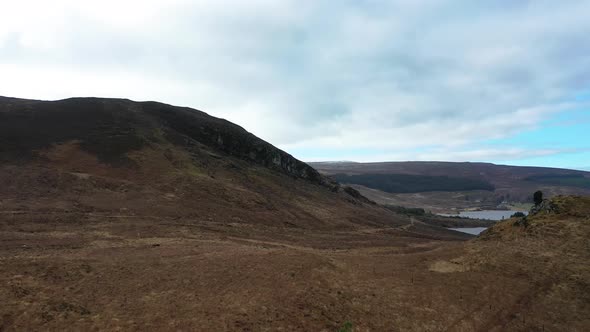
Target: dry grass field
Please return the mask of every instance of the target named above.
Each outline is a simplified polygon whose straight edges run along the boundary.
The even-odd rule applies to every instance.
[[[112,216],[91,213],[55,216],[22,214],[3,215],[0,231],[0,285],[2,330],[143,330],[252,331],[335,331],[349,321],[357,331],[586,331],[590,325],[590,277],[588,241],[590,219],[587,208],[580,217],[566,213],[529,218],[529,227],[514,226],[515,219],[498,225],[477,240],[467,241],[432,239],[413,232],[411,227],[361,228],[345,231],[313,230],[185,219]]]

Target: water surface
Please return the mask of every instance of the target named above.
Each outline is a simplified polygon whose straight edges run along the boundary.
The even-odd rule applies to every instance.
[[[496,221],[510,218],[510,216],[519,211],[505,210],[483,210],[481,211],[463,211],[458,214],[440,214],[446,216],[455,216],[479,219],[496,220]],[[522,211],[525,215],[529,212]]]

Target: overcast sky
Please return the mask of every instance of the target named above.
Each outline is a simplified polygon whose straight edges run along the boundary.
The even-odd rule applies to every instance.
[[[165,0],[37,1],[3,1],[0,10],[0,95],[37,99],[58,99],[76,96],[122,97],[137,100],[153,100],[196,108],[237,123],[253,133],[305,161],[330,160],[376,161],[417,160],[486,161],[506,164],[590,168],[590,1],[552,1],[498,0],[493,1],[397,0],[247,0]]]

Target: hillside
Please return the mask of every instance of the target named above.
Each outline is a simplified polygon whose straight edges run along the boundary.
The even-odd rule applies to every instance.
[[[31,212],[108,214],[210,220],[243,223],[256,223],[284,227],[305,227],[322,228],[405,223],[388,211],[352,196],[339,185],[321,175],[311,167],[249,133],[241,127],[199,111],[152,102],[135,102],[117,99],[75,98],[52,102],[0,98],[0,209],[4,212],[26,213]]]
[[[522,286],[519,290],[506,288],[506,301],[514,303],[513,307],[495,313],[490,319],[496,322],[482,326],[481,330],[489,329],[518,331],[547,330],[586,331],[590,326],[590,197],[558,196],[550,200],[545,200],[537,212],[525,218],[503,221],[486,230],[478,240],[468,245],[470,255],[464,260],[468,269],[483,271],[497,271],[499,279],[508,275],[521,274]]]
[[[547,197],[559,195],[590,195],[590,172],[553,168],[508,166],[485,163],[421,162],[398,162],[364,163],[343,162],[335,163],[309,163],[321,173],[332,177],[343,183],[351,184],[364,195],[379,203],[412,207],[421,207],[438,212],[448,211],[452,209],[481,208],[496,208],[499,204],[510,205],[531,204],[531,193],[541,189]]]

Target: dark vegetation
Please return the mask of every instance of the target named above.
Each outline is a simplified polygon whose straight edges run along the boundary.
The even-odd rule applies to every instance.
[[[147,143],[147,138],[137,128],[146,120],[129,110],[125,100],[111,100],[108,104],[96,98],[85,98],[81,108],[81,99],[69,99],[56,102],[45,102],[6,98],[0,98],[0,160],[21,159],[29,159],[33,157],[35,150],[46,148],[56,143],[77,140],[83,149],[95,155],[104,162],[115,164],[127,161],[125,153],[139,149]]]
[[[411,208],[400,206],[389,205],[385,205],[386,208],[397,213],[406,215],[415,216],[423,216],[427,213],[426,212],[423,208]]]
[[[336,174],[332,176],[336,181],[343,183],[362,185],[371,188],[391,193],[410,193],[440,191],[462,191],[479,190],[494,191],[494,186],[487,181],[474,179],[443,176],[409,175],[410,174],[360,174],[354,175],[340,174]]]
[[[566,186],[586,189],[590,189],[590,178],[585,177],[584,174],[546,174],[542,175],[536,175],[525,178],[525,181],[533,182],[548,185]]]
[[[337,331],[340,332],[352,332],[353,330],[353,326],[351,322],[347,322]]]
[[[526,217],[526,215],[522,212],[519,211],[515,213],[510,216],[510,218],[519,218]]]
[[[302,178],[331,187],[336,186],[311,167],[272,145],[256,137],[239,126],[225,120],[210,116],[201,111],[154,102],[135,102],[124,99],[74,98],[57,101],[42,101],[0,97],[0,161],[5,161],[18,159],[25,161],[38,157],[34,152],[54,145],[70,141],[78,141],[82,149],[97,156],[101,161],[113,165],[126,164],[130,162],[126,154],[150,144],[170,143],[195,152],[202,145],[212,147],[221,152],[274,169],[298,178]]]
[[[542,203],[543,199],[543,193],[540,191],[536,191],[533,195],[533,200],[536,206]]]

